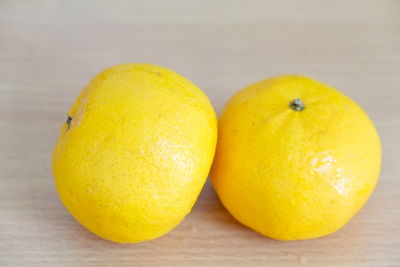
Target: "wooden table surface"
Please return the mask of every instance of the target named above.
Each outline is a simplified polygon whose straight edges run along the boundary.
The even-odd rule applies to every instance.
[[[220,0],[194,1],[58,1],[0,0],[0,266],[61,266],[220,265],[271,265],[288,266],[295,265],[400,266],[400,1],[224,1]],[[384,157],[381,177],[376,190],[366,206],[345,228],[330,236],[314,240],[290,242],[281,242],[263,237],[236,222],[222,206],[208,182],[193,210],[179,226],[166,236],[154,241],[131,245],[121,245],[99,239],[80,226],[64,209],[55,190],[51,169],[51,155],[61,124],[65,121],[66,112],[78,93],[95,74],[107,66],[124,62],[151,62],[174,69],[193,81],[208,94],[217,112],[234,92],[255,81],[278,74],[295,73],[308,75],[340,89],[359,103],[368,113],[375,123],[382,140]]]

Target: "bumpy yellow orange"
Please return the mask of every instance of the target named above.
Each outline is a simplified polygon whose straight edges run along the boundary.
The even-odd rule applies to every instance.
[[[223,204],[235,218],[245,225],[266,236],[282,240],[292,240],[316,238],[334,232],[343,226],[365,203],[376,185],[380,170],[381,158],[381,147],[379,138],[372,123],[364,111],[353,101],[335,89],[306,77],[290,75],[265,80],[251,85],[238,93],[227,104],[220,117],[217,150],[211,174],[213,184]]]
[[[216,116],[208,99],[195,85],[178,74],[165,68],[149,64],[124,64],[109,68],[97,75],[82,92],[69,111],[67,121],[63,124],[60,136],[53,155],[53,168],[56,184],[61,200],[72,215],[86,228],[102,238],[123,243],[131,243],[154,239],[166,233],[176,226],[192,208],[205,182],[211,166],[216,144],[217,124]]]

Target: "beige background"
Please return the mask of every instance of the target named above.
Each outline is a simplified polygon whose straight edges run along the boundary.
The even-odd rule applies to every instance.
[[[152,264],[159,265],[265,265],[333,265],[400,266],[400,261],[400,56],[400,1],[201,1],[58,1],[0,0],[0,266],[134,266]],[[306,74],[338,88],[361,104],[373,119],[382,138],[384,154],[382,174],[377,189],[363,210],[343,229],[335,234],[321,239],[295,242],[278,242],[261,236],[237,223],[220,204],[211,186],[207,184],[191,214],[171,233],[155,241],[133,245],[120,245],[101,240],[84,229],[63,208],[55,191],[51,171],[51,154],[60,126],[65,120],[68,107],[92,76],[107,66],[124,62],[151,62],[174,69],[193,81],[207,93],[218,113],[230,96],[245,85],[269,76],[286,73]]]

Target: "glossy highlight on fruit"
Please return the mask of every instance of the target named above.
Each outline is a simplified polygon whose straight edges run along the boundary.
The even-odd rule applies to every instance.
[[[294,75],[285,75],[261,81],[250,85],[233,96],[225,107],[219,120],[218,143],[211,174],[213,185],[222,203],[233,216],[243,224],[268,237],[283,240],[311,239],[333,233],[347,223],[360,209],[368,199],[376,184],[380,173],[381,155],[381,144],[373,124],[364,111],[352,100],[333,88],[306,77]]]
[[[122,243],[132,243],[154,239],[163,235],[175,227],[191,210],[205,182],[211,166],[215,150],[217,135],[217,122],[214,110],[205,94],[191,82],[175,72],[152,64],[121,64],[107,69],[96,76],[81,93],[67,114],[53,156],[53,169],[57,190],[64,205],[73,216],[90,231],[103,238]]]

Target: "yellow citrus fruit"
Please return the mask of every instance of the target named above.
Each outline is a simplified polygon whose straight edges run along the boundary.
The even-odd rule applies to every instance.
[[[70,213],[86,228],[100,237],[120,243],[131,243],[149,240],[162,236],[176,226],[191,210],[206,180],[214,155],[217,136],[217,121],[214,110],[205,94],[192,83],[173,71],[150,64],[123,64],[106,69],[95,77],[81,93],[69,111],[67,121],[63,125],[53,156],[53,171],[58,192],[62,201]]]
[[[376,185],[380,170],[381,158],[381,147],[379,138],[372,123],[364,111],[353,101],[335,89],[306,77],[287,75],[264,80],[249,86],[235,95],[225,107],[220,118],[216,156],[211,173],[213,185],[222,203],[237,220],[263,235],[280,240],[292,240],[316,238],[334,232],[343,226],[365,203]]]

